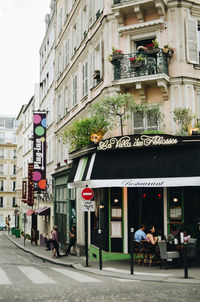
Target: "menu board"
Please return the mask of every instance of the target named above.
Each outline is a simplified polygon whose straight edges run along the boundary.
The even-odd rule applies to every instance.
[[[170,219],[173,220],[171,219],[176,220],[181,220],[182,218],[182,211],[181,207],[170,207]]]
[[[120,221],[111,221],[111,238],[122,238],[122,222]]]

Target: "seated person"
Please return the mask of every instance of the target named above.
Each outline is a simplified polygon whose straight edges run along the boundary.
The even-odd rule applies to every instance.
[[[138,242],[142,241],[140,240],[145,240],[146,239],[146,235],[144,231],[145,231],[146,228],[145,225],[142,225],[140,229],[135,232],[134,236],[134,240],[136,240]]]
[[[152,225],[151,227],[150,225],[149,232],[146,236],[146,241],[150,242],[153,246],[154,245],[157,243],[158,239],[159,238],[155,236],[155,227]]]
[[[183,231],[184,235],[184,242],[188,242],[189,238],[190,238],[192,237],[188,234],[187,230],[185,230]]]

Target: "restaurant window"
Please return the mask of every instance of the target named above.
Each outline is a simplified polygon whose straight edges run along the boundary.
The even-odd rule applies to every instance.
[[[0,197],[0,207],[3,207],[3,197]]]

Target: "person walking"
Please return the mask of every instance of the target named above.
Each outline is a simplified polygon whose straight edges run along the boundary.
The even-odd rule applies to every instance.
[[[58,226],[55,225],[53,228],[52,235],[52,242],[53,246],[52,253],[52,258],[55,258],[60,256],[59,253],[59,247],[58,232]]]
[[[72,230],[67,232],[69,233],[70,236],[70,239],[68,247],[66,251],[66,255],[68,256],[70,252],[72,246],[75,245],[76,241],[76,231],[75,226],[72,226]]]

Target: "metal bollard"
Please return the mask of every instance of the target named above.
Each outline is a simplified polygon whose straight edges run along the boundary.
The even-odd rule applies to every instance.
[[[99,269],[102,270],[102,256],[101,241],[101,231],[99,228],[98,232],[99,238]]]
[[[134,273],[134,246],[133,241],[134,237],[133,236],[134,232],[134,228],[131,228],[130,231],[130,237],[131,243],[130,241],[131,245],[130,243],[131,252],[131,256],[130,267],[130,272],[132,276]]]

